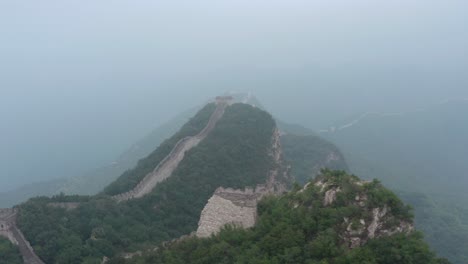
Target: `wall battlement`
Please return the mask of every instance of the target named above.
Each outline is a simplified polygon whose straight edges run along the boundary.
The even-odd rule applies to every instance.
[[[230,103],[234,101],[234,97],[230,96],[217,96],[215,99],[216,103]]]

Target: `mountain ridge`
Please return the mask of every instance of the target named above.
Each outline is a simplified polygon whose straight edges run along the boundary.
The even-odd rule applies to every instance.
[[[323,150],[307,151],[317,147],[320,140],[315,134],[304,131],[306,135],[296,136],[295,140],[286,140],[294,135],[281,132],[278,125],[270,114],[252,105],[239,103],[228,106],[217,122],[210,122],[216,110],[211,113],[209,104],[196,115],[166,144],[162,144],[154,153],[160,153],[157,159],[147,158],[139,162],[133,172],[152,170],[169,154],[184,140],[184,132],[193,135],[208,133],[206,138],[200,138],[200,144],[186,151],[168,178],[151,188],[150,192],[135,199],[124,199],[118,204],[111,194],[133,189],[148,173],[133,174],[132,170],[125,173],[114,183],[113,187],[95,196],[69,196],[61,195],[50,198],[38,197],[18,206],[18,224],[39,256],[47,263],[97,263],[109,257],[113,261],[122,253],[154,248],[158,244],[202,229],[205,236],[219,233],[224,225],[237,224],[246,228],[255,228],[257,221],[257,212],[260,208],[263,200],[273,196],[279,197],[291,186],[293,174],[297,179],[300,174],[303,181],[313,178],[321,168],[333,165],[346,167],[343,156],[329,143],[324,143]],[[356,198],[347,192],[351,185],[363,186],[367,184],[336,185],[333,181],[341,182],[340,177],[334,177],[331,183],[317,182],[325,199],[321,204],[327,206],[337,201],[343,202],[342,194],[351,201],[356,200],[357,204],[346,204],[355,207],[368,198]],[[293,170],[302,162],[292,164],[300,155],[311,162],[302,166],[301,173]],[[376,211],[369,211],[374,218],[384,217],[388,212],[385,206]],[[379,225],[378,220],[373,221],[365,220],[371,226],[365,227],[374,235]],[[361,245],[351,231],[347,230],[348,243]],[[221,215],[219,204],[231,204],[237,205]],[[230,217],[239,213],[247,204],[250,209],[240,219]],[[283,152],[283,143],[289,144],[290,151]],[[396,233],[407,232],[404,224]],[[384,191],[378,194],[393,197]],[[60,206],[71,202],[74,206]],[[332,175],[346,175],[337,173],[327,172]],[[306,149],[296,149],[302,144]],[[420,243],[419,238],[415,238],[415,243]],[[308,144],[304,144],[305,140],[311,140]],[[142,170],[140,166],[148,166]]]

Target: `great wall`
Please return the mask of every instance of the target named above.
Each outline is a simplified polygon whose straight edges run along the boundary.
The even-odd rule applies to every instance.
[[[24,264],[45,264],[40,259],[35,253],[30,244],[16,225],[16,220],[18,211],[15,209],[0,209],[0,235],[10,240],[13,244],[17,246],[23,258]]]
[[[152,191],[156,185],[169,177],[178,166],[183,159],[186,152],[199,144],[214,128],[216,124],[222,117],[227,106],[233,103],[233,98],[229,96],[216,98],[216,108],[205,127],[201,132],[194,136],[183,138],[178,142],[168,156],[160,162],[152,172],[145,176],[143,180],[132,190],[125,193],[111,197],[118,202],[126,201],[132,199],[142,197]],[[45,264],[35,253],[33,249],[16,224],[16,220],[18,212],[17,209],[0,209],[0,236],[5,237],[18,247],[25,264]],[[80,203],[51,203],[49,206],[71,210],[78,207]]]
[[[269,154],[274,160],[275,165],[267,176],[266,184],[260,184],[253,188],[248,187],[243,190],[219,187],[208,201],[201,214],[198,229],[193,235],[200,237],[207,237],[218,232],[226,225],[234,225],[238,227],[247,228],[254,226],[257,218],[257,202],[266,195],[281,193],[287,189],[284,184],[289,176],[287,169],[283,166],[282,153],[280,142],[280,133],[277,128],[273,133],[272,140],[272,147]],[[197,135],[181,139],[172,150],[156,167],[153,171],[144,177],[136,187],[129,191],[112,197],[116,202],[121,202],[142,197],[149,193],[161,182],[170,177],[184,157],[186,152],[195,147],[211,132],[222,117],[227,106],[233,103],[233,97],[216,97],[216,108],[204,129]],[[0,209],[0,236],[6,237],[14,244],[18,246],[26,264],[44,264],[37,255],[16,225],[17,209]],[[77,203],[51,203],[50,206],[72,210],[80,205]]]
[[[199,134],[181,139],[175,146],[168,156],[161,161],[152,172],[145,176],[135,188],[127,192],[113,196],[112,198],[118,202],[126,201],[131,199],[140,198],[151,192],[157,184],[163,181],[172,175],[173,171],[177,168],[179,164],[183,159],[186,152],[195,147],[213,130],[216,124],[222,117],[226,108],[232,101],[232,97],[216,97],[216,103],[217,107],[211,116],[206,126]]]
[[[195,235],[199,237],[208,237],[219,232],[224,226],[229,225],[244,228],[249,228],[255,225],[257,218],[257,205],[259,200],[267,195],[275,195],[285,192],[287,189],[286,183],[291,180],[288,172],[289,168],[285,166],[282,156],[282,149],[280,141],[280,133],[278,129],[274,130],[272,138],[272,146],[269,154],[274,162],[274,166],[267,176],[266,183],[257,185],[255,188],[246,188],[243,190],[238,190],[230,188],[219,187],[208,201],[201,214],[197,230]]]
[[[259,186],[255,190],[252,188],[247,188],[244,190],[235,190],[235,189],[219,187],[208,201],[201,214],[198,228],[196,232],[196,236],[201,237],[208,237],[218,232],[226,225],[228,224],[243,228],[249,228],[254,226],[257,218],[257,203],[262,197],[268,193],[267,189]]]

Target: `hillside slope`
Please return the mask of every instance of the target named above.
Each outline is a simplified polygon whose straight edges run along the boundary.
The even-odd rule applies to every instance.
[[[275,163],[271,151],[275,127],[275,122],[268,113],[248,105],[234,104],[226,109],[225,114],[208,137],[196,147],[189,151],[171,177],[161,183],[148,195],[141,198],[118,204],[107,195],[129,190],[143,174],[126,173],[102,194],[94,197],[75,197],[59,196],[52,198],[35,198],[20,206],[19,225],[39,256],[47,263],[96,263],[105,257],[112,257],[121,252],[130,252],[190,233],[196,230],[200,214],[207,200],[219,186],[237,188],[265,183]],[[82,202],[78,208],[70,210],[51,206],[51,202],[69,202],[76,201]],[[153,170],[159,160],[150,161],[149,157],[139,163],[133,171],[143,171],[153,163]],[[204,109],[192,120],[203,120]],[[162,152],[164,148],[160,147],[152,155]],[[198,125],[204,122],[194,122]]]
[[[301,188],[297,187],[292,191],[284,195],[267,197],[260,202],[257,223],[253,228],[245,230],[229,226],[215,236],[208,238],[187,238],[167,244],[155,252],[128,260],[120,259],[110,263],[162,263],[166,264],[179,263],[247,263],[252,264],[263,263],[330,263],[429,264],[449,263],[445,260],[436,258],[423,241],[421,235],[413,230],[411,211],[394,194],[386,189],[377,181],[365,182],[343,172],[324,170],[321,175]]]
[[[118,263],[122,256],[137,256],[143,252],[153,251],[160,243],[191,234],[206,236],[217,233],[222,226],[231,223],[246,227],[261,225],[266,202],[278,199],[273,197],[262,199],[272,194],[279,195],[291,184],[290,172],[299,181],[305,182],[318,173],[322,167],[347,168],[344,158],[335,146],[300,127],[282,124],[282,133],[271,116],[261,109],[245,104],[234,104],[226,108],[221,118],[208,131],[199,144],[186,151],[176,167],[165,180],[157,183],[147,195],[117,201],[112,196],[130,191],[140,184],[175,149],[181,139],[194,136],[207,129],[215,112],[216,105],[209,104],[202,109],[173,136],[165,141],[147,157],[139,161],[135,168],[126,172],[100,194],[93,196],[72,196],[60,195],[52,198],[40,197],[32,199],[18,207],[18,226],[23,232],[39,257],[46,263],[100,263],[105,259]],[[339,259],[347,255],[344,245],[353,248],[361,246],[367,247],[367,240],[390,233],[411,233],[412,225],[408,209],[394,196],[377,183],[366,183],[346,174],[327,171],[329,177],[321,177],[314,183],[317,188],[296,189],[285,198],[303,199],[303,203],[323,204],[306,219],[315,219],[324,215],[329,220],[305,227],[312,222],[300,223],[301,228],[319,228],[318,224],[325,224],[326,230],[335,230],[331,237],[328,231],[324,233],[325,241],[335,241],[330,250],[338,254],[329,257]],[[437,263],[418,235],[410,235],[410,252],[418,252],[421,259]],[[290,214],[291,204],[276,203],[279,211]],[[281,229],[291,231],[284,224],[278,229],[264,230],[263,235],[271,236]],[[291,258],[302,262],[303,256],[294,247]],[[392,245],[406,239],[406,235],[395,239],[385,240]],[[298,136],[288,133],[284,127],[306,133]],[[388,220],[383,222],[373,219],[375,214]],[[371,252],[367,255],[369,262],[378,255]],[[220,204],[229,205],[229,209],[218,211]],[[345,221],[346,227],[334,225],[340,221]],[[370,194],[361,196],[361,192],[370,190]],[[310,192],[312,196],[307,198],[301,194]],[[391,252],[387,252],[389,259],[394,259]],[[279,219],[291,221],[278,214]],[[274,224],[270,218],[268,228]],[[357,208],[366,209],[357,213]],[[366,226],[363,230],[359,223]],[[354,249],[350,252],[362,252]],[[362,217],[357,220],[352,217]],[[278,201],[285,201],[280,197]]]

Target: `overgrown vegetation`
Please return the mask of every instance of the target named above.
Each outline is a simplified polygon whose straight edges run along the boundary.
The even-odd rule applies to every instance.
[[[2,237],[0,237],[0,264],[22,264],[23,262],[19,251],[17,247],[16,247],[12,244],[6,239]]]
[[[196,147],[189,151],[171,177],[157,186],[152,193],[142,198],[117,204],[107,195],[101,194],[100,196],[68,199],[65,195],[52,198],[35,198],[20,206],[19,225],[39,256],[47,263],[101,263],[104,256],[113,257],[120,252],[133,252],[139,249],[154,248],[156,244],[191,233],[196,230],[201,211],[209,198],[218,186],[238,188],[255,185],[264,182],[272,165],[272,158],[269,154],[275,123],[268,113],[247,105],[236,104],[227,108],[225,114],[208,137]],[[138,177],[130,171],[122,176],[117,183],[108,188],[105,193],[111,194],[128,189]],[[68,210],[50,207],[48,202],[82,200],[81,206],[73,210]],[[212,110],[205,108],[180,131],[192,130],[191,134],[201,128],[194,120],[206,121],[205,115]],[[137,166],[150,166],[150,160],[154,160],[152,167],[156,166],[159,159],[148,157]],[[178,132],[180,136],[173,138],[171,142],[189,133]],[[161,150],[156,150],[152,156],[160,155]],[[170,144],[166,143],[164,149]]]
[[[132,263],[136,264],[149,263],[173,264],[192,263],[196,264],[221,263],[270,264],[274,263],[355,264],[370,263],[387,264],[436,264],[449,263],[445,260],[436,258],[418,232],[396,234],[388,237],[372,239],[365,245],[351,250],[343,241],[343,234],[346,227],[342,224],[345,217],[350,219],[364,217],[369,209],[356,208],[353,204],[354,199],[349,200],[339,199],[330,206],[323,206],[323,199],[324,193],[320,191],[320,187],[311,185],[304,190],[298,187],[290,193],[277,197],[268,197],[262,200],[258,208],[259,218],[255,228],[244,230],[228,227],[223,230],[217,235],[207,239],[191,238],[176,242],[160,250],[156,253],[126,261],[122,259],[113,261],[112,263]],[[399,220],[411,220],[410,213],[405,213],[401,219],[399,211],[409,210],[395,195],[384,188],[377,182],[373,182],[360,186],[352,183],[358,178],[341,172],[324,171],[324,176],[328,181],[332,181],[343,190],[341,195],[346,196],[359,191],[372,192],[378,197],[378,203],[385,203],[390,209],[391,214]],[[375,206],[372,201],[367,206]]]

